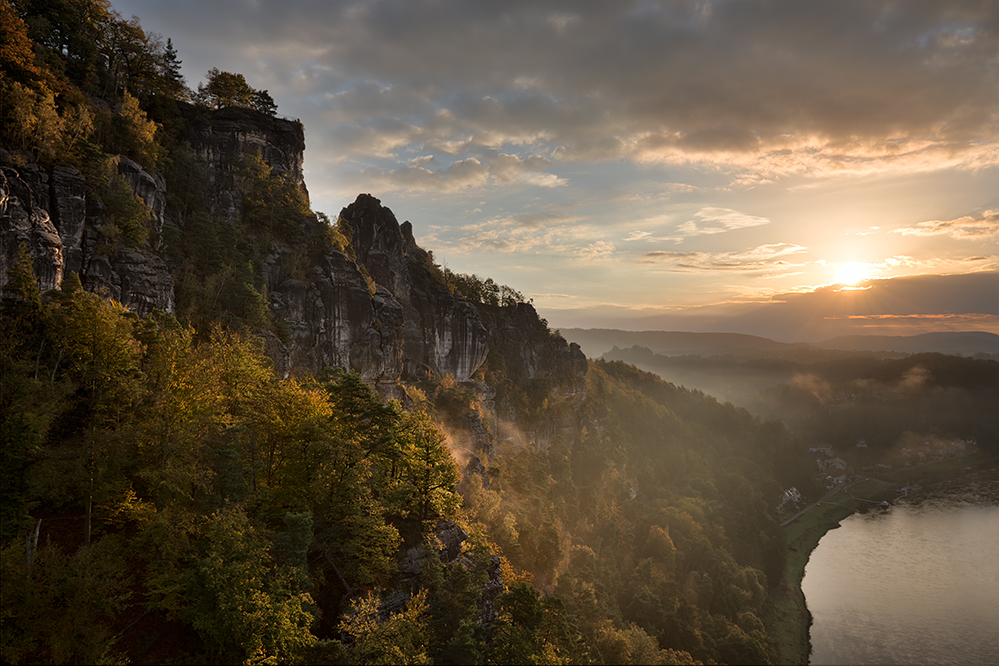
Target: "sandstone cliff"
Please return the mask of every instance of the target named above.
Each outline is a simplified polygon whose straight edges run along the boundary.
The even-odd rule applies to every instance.
[[[542,378],[560,395],[581,395],[587,362],[581,352],[551,331],[529,303],[503,306],[473,303],[448,288],[430,253],[418,246],[410,222],[399,223],[394,214],[371,195],[362,194],[339,215],[350,237],[350,248],[321,250],[303,271],[300,250],[282,237],[274,237],[255,269],[266,288],[271,311],[285,335],[261,330],[266,350],[283,376],[298,368],[313,372],[329,366],[358,371],[367,382],[389,395],[401,395],[398,383],[451,374],[459,382],[471,380],[491,352],[500,355],[509,377],[526,381]],[[174,310],[174,279],[166,262],[164,226],[185,234],[183,215],[171,220],[167,205],[168,183],[125,157],[117,158],[117,172],[150,210],[150,241],[137,246],[100,244],[101,230],[107,220],[99,199],[88,195],[87,183],[79,171],[69,165],[0,169],[0,280],[4,280],[20,244],[28,246],[41,289],[55,289],[70,270],[78,273],[85,289],[105,293],[141,315],[156,308],[170,312]],[[206,188],[206,205],[211,216],[231,222],[239,221],[245,195],[235,177],[243,158],[258,152],[275,172],[283,175],[307,194],[302,169],[305,142],[302,124],[243,109],[206,110],[179,103],[180,119]],[[306,227],[325,224],[314,217],[302,222]]]
[[[79,171],[68,165],[56,165],[47,170],[32,165],[25,168],[0,167],[0,285],[6,282],[7,272],[22,244],[26,246],[32,258],[40,289],[56,289],[70,270],[78,274],[85,289],[106,294],[142,316],[155,309],[172,311],[174,302],[173,280],[166,264],[150,246],[100,245],[101,229],[106,222],[103,208],[97,199],[87,196],[86,181]],[[153,238],[157,237],[165,218],[165,182],[149,175],[136,163],[126,158],[118,158],[117,171],[151,211]]]
[[[241,159],[259,152],[267,164],[277,173],[286,174],[307,194],[303,170],[305,143],[304,128],[299,121],[282,119],[249,109],[228,107],[212,111],[179,101],[177,107],[186,129],[185,137],[204,166],[209,192],[209,213],[230,220],[238,219],[241,206],[240,195],[233,185],[233,175],[238,170]]]

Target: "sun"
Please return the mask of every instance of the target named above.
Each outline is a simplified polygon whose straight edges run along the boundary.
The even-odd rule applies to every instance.
[[[867,267],[864,263],[850,262],[840,265],[837,274],[837,281],[842,284],[849,285],[854,285],[868,278]]]

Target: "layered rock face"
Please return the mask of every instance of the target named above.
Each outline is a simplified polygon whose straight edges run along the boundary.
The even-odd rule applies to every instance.
[[[241,200],[232,183],[232,176],[239,168],[241,159],[259,152],[264,160],[275,172],[286,175],[307,194],[303,170],[303,162],[305,145],[304,128],[300,122],[273,117],[253,110],[231,107],[210,111],[178,101],[178,109],[188,126],[188,140],[197,157],[207,166],[206,173],[208,179],[210,214],[232,221],[239,217]]]
[[[356,261],[333,248],[309,273],[307,281],[282,278],[286,249],[274,242],[265,270],[275,315],[288,323],[291,341],[283,350],[275,345],[277,367],[282,370],[297,366],[317,370],[329,365],[357,371],[370,383],[382,386],[439,374],[449,374],[460,380],[469,379],[488,354],[488,334],[472,304],[444,288],[433,275],[431,257],[415,243],[409,223],[400,225],[391,211],[370,195],[361,195],[340,214],[350,226]],[[374,281],[374,294],[368,280]]]
[[[296,367],[317,371],[329,366],[357,371],[370,384],[378,386],[394,384],[401,378],[403,367],[403,310],[389,291],[380,287],[371,295],[368,284],[356,263],[350,258],[335,249],[329,252],[318,265],[311,267],[307,281],[292,279],[281,280],[279,271],[272,273],[269,290],[274,314],[288,325],[290,340],[286,346],[273,340],[268,349],[278,371],[285,374]]]
[[[579,394],[586,368],[585,356],[551,333],[530,304],[502,307],[473,303],[447,289],[431,255],[416,244],[410,222],[399,224],[394,214],[371,195],[362,194],[339,215],[350,229],[352,257],[332,247],[313,265],[293,271],[297,250],[276,238],[258,267],[270,297],[272,311],[288,335],[263,332],[265,347],[278,372],[285,376],[297,367],[314,372],[330,366],[356,371],[386,394],[399,396],[398,382],[449,374],[459,381],[468,381],[485,360],[491,347],[503,355],[512,377],[548,377],[554,390],[566,395]],[[165,181],[146,173],[139,164],[121,156],[117,171],[150,210],[153,225],[148,246],[105,248],[99,243],[105,218],[100,202],[88,196],[84,177],[70,165],[58,165],[46,171],[35,167],[0,170],[0,280],[4,280],[22,242],[28,247],[41,289],[57,288],[67,271],[77,271],[85,289],[106,294],[142,316],[155,308],[174,311],[174,284],[167,266],[159,256],[163,226],[172,224],[183,234],[184,221],[167,218]],[[244,158],[258,152],[273,170],[285,174],[307,194],[302,171],[305,142],[302,124],[235,107],[210,111],[179,103],[180,114],[188,126],[188,139],[207,180],[209,214],[235,221],[241,216],[242,196],[234,179]]]
[[[106,220],[99,200],[87,198],[85,178],[70,165],[56,165],[47,171],[33,165],[22,169],[0,168],[0,285],[6,282],[8,269],[13,263],[22,243],[31,255],[39,287],[44,290],[57,288],[67,273],[72,270],[78,274],[85,289],[106,294],[142,316],[156,309],[172,312],[174,307],[174,283],[166,265],[150,247],[134,248],[129,247],[103,248],[99,246],[100,230]],[[153,178],[134,162],[120,157],[117,171],[151,210],[153,222],[153,239],[158,238],[165,218],[165,185],[162,179]]]
[[[472,304],[460,296],[454,295],[435,278],[431,256],[415,243],[410,222],[399,224],[391,210],[381,206],[379,200],[369,195],[359,195],[354,203],[342,210],[340,217],[350,225],[353,245],[359,263],[363,265],[377,284],[385,286],[400,305],[403,316],[403,354],[404,372],[407,377],[418,378],[431,374],[450,374],[460,381],[467,380],[484,361],[488,352],[488,334]]]
[[[402,380],[416,380],[435,375],[451,375],[458,381],[468,381],[486,359],[491,344],[504,358],[511,373],[529,379],[544,376],[562,395],[579,395],[583,392],[586,358],[577,346],[552,333],[530,304],[501,307],[472,303],[457,294],[453,294],[443,285],[429,253],[417,245],[409,221],[399,224],[394,214],[371,195],[362,194],[339,214],[349,226],[356,261],[333,249],[310,273],[308,281],[281,278],[284,250],[275,242],[265,270],[276,316],[288,322],[292,340],[283,350],[273,344],[277,366],[283,370],[298,366],[313,369],[334,366],[358,371],[369,383],[386,385]],[[377,286],[372,296],[365,272]]]
[[[493,343],[506,360],[508,365],[520,369],[531,380],[543,375],[551,381],[553,388],[568,396],[577,394],[583,390],[583,380],[588,368],[586,357],[577,343],[568,344],[562,336],[551,331],[530,303],[520,303],[512,306],[476,305],[480,318],[490,333]]]
[[[62,281],[64,265],[62,240],[48,212],[47,174],[36,169],[23,172],[8,168],[0,168],[0,270],[0,286],[7,283],[7,269],[13,265],[19,249],[22,244],[29,250],[39,287],[44,290],[57,288]]]

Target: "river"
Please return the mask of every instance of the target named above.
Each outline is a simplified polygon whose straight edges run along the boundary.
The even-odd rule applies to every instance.
[[[801,586],[814,621],[810,633],[812,648],[810,664],[999,664],[999,475],[992,469],[936,489],[918,498],[903,499],[887,510],[853,515],[822,537],[807,564]]]

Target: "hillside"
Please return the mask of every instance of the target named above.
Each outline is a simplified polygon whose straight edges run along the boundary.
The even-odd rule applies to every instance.
[[[856,455],[860,467],[883,461],[920,432],[928,439],[949,438],[977,441],[994,451],[998,434],[992,413],[999,398],[999,361],[933,353],[912,354],[886,358],[880,353],[815,350],[777,358],[767,357],[736,359],[730,357],[672,356],[657,354],[644,347],[611,350],[603,359],[629,362],[670,382],[713,395],[719,400],[735,403],[762,418],[779,419],[811,445],[829,446],[849,457]],[[862,440],[866,444],[861,451],[854,446]]]
[[[780,353],[808,346],[803,344],[780,343],[760,336],[728,333],[708,333],[665,331],[625,331],[613,329],[560,329],[565,338],[578,344],[589,358],[598,358],[615,347],[624,348],[640,345],[662,355],[699,355],[708,356],[717,355],[756,356],[762,353]]]
[[[945,332],[931,333],[909,336],[880,336],[876,335],[852,336],[844,336],[818,342],[814,346],[825,349],[831,349],[865,351],[884,351],[914,353],[938,353],[968,356],[979,354],[999,354],[999,336],[993,333],[978,331],[967,332]]]
[[[615,347],[624,349],[636,346],[643,347],[663,356],[724,356],[740,359],[789,356],[807,357],[810,351],[827,350],[870,352],[888,354],[911,353],[939,353],[968,356],[999,353],[999,335],[980,331],[948,332],[930,333],[908,336],[853,335],[834,338],[815,343],[780,343],[764,337],[741,334],[662,331],[626,331],[614,329],[586,329],[570,328],[560,330],[566,339],[579,345],[589,358],[598,358]]]

